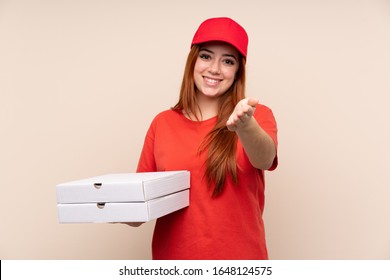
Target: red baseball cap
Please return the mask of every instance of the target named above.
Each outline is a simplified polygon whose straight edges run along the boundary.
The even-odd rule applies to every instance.
[[[246,32],[243,27],[233,20],[227,17],[218,17],[216,18],[211,18],[206,20],[200,25],[193,38],[191,46],[195,44],[199,44],[211,41],[222,41],[228,43],[232,45],[245,57],[247,56],[248,36]]]

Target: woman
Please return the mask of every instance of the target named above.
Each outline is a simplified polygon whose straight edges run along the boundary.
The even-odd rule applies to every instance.
[[[178,103],[171,109],[158,114],[153,121],[147,133],[138,165],[137,172],[148,172],[178,170],[189,170],[191,174],[190,206],[158,219],[154,231],[152,246],[153,259],[268,259],[262,215],[264,204],[264,170],[271,170],[277,167],[277,132],[276,123],[271,110],[261,104],[254,98],[245,98],[245,68],[248,39],[246,32],[239,24],[229,18],[211,18],[202,23],[195,34],[187,60]]]

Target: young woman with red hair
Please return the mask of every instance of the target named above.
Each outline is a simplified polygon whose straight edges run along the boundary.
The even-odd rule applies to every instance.
[[[157,219],[153,237],[152,248],[153,259],[268,259],[262,214],[264,207],[264,170],[274,170],[277,165],[277,126],[272,112],[268,107],[258,104],[258,98],[245,98],[245,67],[247,54],[248,36],[244,29],[230,18],[212,18],[203,22],[195,33],[186,64],[178,103],[172,108],[157,115],[154,119],[147,133],[138,165],[137,172],[148,172],[178,170],[189,170],[191,174],[190,206],[186,208]]]

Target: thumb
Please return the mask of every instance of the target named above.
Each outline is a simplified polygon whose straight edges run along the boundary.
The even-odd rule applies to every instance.
[[[255,98],[248,98],[247,104],[250,106],[254,107],[255,106],[259,103],[259,99]]]

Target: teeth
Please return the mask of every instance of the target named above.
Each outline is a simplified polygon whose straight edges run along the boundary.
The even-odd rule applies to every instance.
[[[210,84],[217,84],[220,80],[213,79],[205,77],[205,81]]]

